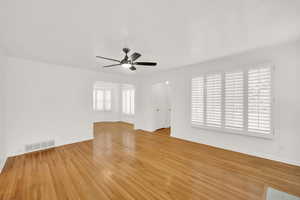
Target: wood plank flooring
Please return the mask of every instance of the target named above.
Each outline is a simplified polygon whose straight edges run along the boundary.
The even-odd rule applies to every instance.
[[[143,131],[134,131],[131,125],[123,123],[96,123],[95,128],[95,136],[94,140],[64,146],[52,149],[9,158],[3,172],[0,176],[0,200],[75,200],[79,199],[86,200],[107,200],[111,199],[130,200],[156,199],[161,200],[203,200],[207,199],[234,200],[265,199],[266,188],[270,186],[276,189],[300,196],[300,167],[293,166],[220,149],[200,144],[185,141],[169,137],[165,134],[148,133]],[[165,133],[169,129],[163,129]]]

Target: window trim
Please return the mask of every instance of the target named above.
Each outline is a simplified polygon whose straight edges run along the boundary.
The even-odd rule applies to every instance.
[[[191,127],[211,131],[222,133],[231,134],[241,135],[245,136],[254,137],[265,139],[275,139],[274,117],[275,113],[274,104],[275,106],[274,77],[275,68],[274,64],[267,62],[268,63],[253,64],[255,65],[248,66],[242,67],[244,68],[238,67],[231,68],[228,70],[214,70],[208,71],[191,76],[189,84],[190,92],[189,98],[190,96],[190,119]],[[270,124],[271,130],[269,134],[264,133],[260,133],[244,130],[236,130],[232,129],[224,128],[224,118],[221,118],[222,123],[220,128],[214,127],[210,127],[205,125],[197,124],[193,123],[192,118],[192,79],[203,76],[204,81],[204,90],[206,90],[206,76],[212,74],[221,74],[222,80],[222,100],[221,105],[225,104],[224,99],[225,101],[224,90],[224,81],[225,73],[243,72],[244,80],[244,90],[246,89],[244,96],[244,123],[248,124],[248,71],[258,69],[264,68],[265,67],[270,67],[271,79],[271,109]],[[222,111],[221,115],[225,115],[223,107],[222,106]],[[204,103],[206,100],[206,93],[204,96]],[[204,124],[206,120],[204,116]],[[206,107],[205,103],[204,104]]]

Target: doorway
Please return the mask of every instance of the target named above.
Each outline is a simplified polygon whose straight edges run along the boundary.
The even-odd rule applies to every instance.
[[[165,132],[170,132],[171,124],[171,88],[169,80],[164,82],[152,85],[152,97],[153,115],[154,121],[153,119],[154,125],[154,130],[165,129],[169,129],[169,131],[167,130],[162,130]]]

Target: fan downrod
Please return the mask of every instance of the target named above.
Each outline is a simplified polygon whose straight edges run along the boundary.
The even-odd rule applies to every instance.
[[[129,53],[130,49],[128,48],[123,48],[123,52],[126,54]]]

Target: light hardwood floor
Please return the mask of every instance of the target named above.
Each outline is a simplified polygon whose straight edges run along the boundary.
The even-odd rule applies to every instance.
[[[109,199],[132,200],[154,199],[161,200],[218,199],[222,200],[253,199],[264,199],[266,189],[268,186],[300,196],[300,167],[293,166],[220,149],[200,144],[185,141],[169,137],[164,134],[149,133],[142,131],[134,131],[130,125],[122,123],[96,123],[95,128],[95,136],[94,140],[64,146],[44,151],[9,158],[4,170],[0,177],[0,200],[75,200],[79,199],[86,200],[105,200]],[[163,129],[165,133],[169,129]]]

